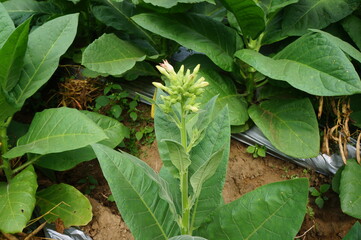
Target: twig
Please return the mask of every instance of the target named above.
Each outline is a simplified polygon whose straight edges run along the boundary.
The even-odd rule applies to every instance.
[[[301,235],[295,237],[295,239],[298,239],[303,237],[316,226],[314,225],[313,225]]]
[[[43,229],[47,222],[46,221],[43,223],[32,232],[25,237],[24,240],[30,240],[31,238],[32,237],[38,233],[39,231]]]
[[[19,239],[14,236],[10,234],[6,233],[2,233],[5,238],[9,240],[17,240]]]

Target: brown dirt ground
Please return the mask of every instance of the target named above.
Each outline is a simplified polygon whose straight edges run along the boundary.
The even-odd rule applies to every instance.
[[[262,158],[253,159],[251,155],[246,152],[247,146],[232,139],[231,145],[227,176],[223,193],[226,204],[238,198],[244,194],[256,188],[265,184],[297,177],[306,177],[310,179],[311,186],[319,187],[322,183],[330,183],[330,178],[310,170],[305,171],[303,168],[291,163],[269,156]],[[88,196],[93,207],[94,216],[92,221],[86,226],[82,228],[85,232],[95,240],[130,240],[134,239],[118,213],[115,203],[108,201],[107,198],[111,193],[106,181],[103,176],[97,161],[95,160],[89,162],[83,163],[71,170],[61,174],[60,179],[72,184],[82,191],[88,186],[76,184],[79,180],[92,175],[99,182]],[[314,214],[307,214],[299,233],[297,239],[308,240],[324,239],[327,240],[338,240],[343,238],[357,220],[342,213],[338,197],[331,189],[327,194],[329,198],[323,209],[319,209],[314,203],[314,198],[310,197],[309,207],[313,209]],[[158,154],[156,141],[150,145],[146,145],[140,146],[140,158],[158,172],[162,164]]]

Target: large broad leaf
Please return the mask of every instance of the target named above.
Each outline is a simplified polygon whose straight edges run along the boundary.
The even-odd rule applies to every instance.
[[[16,112],[20,110],[20,108],[15,106],[14,105],[14,104],[10,102],[3,92],[1,88],[0,91],[0,124],[1,124],[14,114]]]
[[[101,128],[86,116],[77,110],[63,107],[64,108],[48,109],[36,114],[30,126],[28,133],[19,139],[17,146],[9,151],[4,156],[8,158],[13,158],[28,153],[45,154],[61,152],[72,150],[84,147],[90,144],[98,142],[107,138],[107,136]]]
[[[349,16],[343,20],[342,21],[341,23],[344,29],[348,34],[357,46],[360,51],[361,49],[361,35],[359,34],[358,33],[359,29],[361,29],[361,19],[353,15],[351,15]]]
[[[218,95],[215,107],[215,112],[219,112],[224,106],[228,105],[231,125],[243,125],[248,119],[247,108],[247,104],[244,98],[240,96],[237,92],[236,88],[232,80],[223,74],[217,71],[217,67],[208,60],[205,56],[201,55],[193,55],[185,60],[182,64],[184,64],[185,68],[192,69],[198,64],[202,64],[198,74],[199,77],[204,77],[209,84],[205,89],[205,91],[200,97],[199,101],[204,104],[211,100],[214,96]]]
[[[162,179],[147,165],[142,161],[126,153],[116,151],[110,148],[100,144],[93,144],[92,146],[98,158],[104,175],[107,180],[122,217],[130,229],[133,235],[137,239],[162,239],[166,240],[180,232],[176,221],[178,220],[175,211],[172,198],[169,194],[167,183]]]
[[[297,3],[300,0],[261,0],[259,3],[267,15],[276,12],[285,7],[291,4]]]
[[[332,40],[320,33],[312,33],[304,36],[292,43],[280,52],[272,59],[254,51],[245,49],[237,52],[235,56],[250,65],[263,74],[273,79],[286,81],[294,87],[301,90],[314,95],[328,96],[349,95],[361,92],[361,82],[359,77],[353,66],[344,53]]]
[[[33,95],[42,85],[46,83],[58,67],[59,59],[61,55],[63,55],[73,41],[76,35],[78,19],[78,14],[73,14],[60,17],[50,21],[39,27],[29,34],[28,47],[24,60],[24,65],[19,82],[10,93],[16,99],[16,103],[18,106],[22,106],[27,98]]]
[[[27,47],[30,19],[16,28],[16,29],[8,38],[0,50],[0,84],[3,90],[6,92],[10,91],[18,82],[23,65],[23,61]]]
[[[353,159],[347,161],[347,164],[342,172],[340,184],[340,194],[341,208],[343,212],[353,217],[361,219],[361,178],[360,180],[361,172],[361,166]]]
[[[49,154],[42,156],[37,160],[36,165],[53,170],[62,171],[70,169],[74,167],[78,164],[82,162],[91,160],[97,158],[90,145],[82,148],[58,153]],[[124,138],[124,137],[129,136],[129,129],[125,127],[122,123],[112,118],[93,112],[86,111],[82,111],[83,115],[84,114],[93,121],[101,128],[102,128],[108,139],[102,140],[100,143],[113,148],[120,144]]]
[[[144,52],[129,42],[119,39],[116,35],[112,34],[104,34],[87,47],[83,53],[82,64],[91,70],[101,73],[105,73],[113,75],[119,75],[131,69],[136,63],[136,62],[144,60],[146,56]]]
[[[275,147],[284,153],[291,156],[301,158],[308,158],[317,156],[319,153],[320,143],[320,139],[317,119],[312,105],[309,99],[274,99],[263,102],[259,105],[254,105],[250,107],[249,112],[251,118]]]
[[[343,240],[352,240],[361,239],[361,226],[360,222],[357,221],[349,231],[345,237],[344,236]]]
[[[241,1],[237,0],[220,0],[226,8],[235,15],[235,16],[245,38],[246,37],[251,37],[252,39],[256,39],[260,33],[264,30],[265,26],[265,15],[263,9],[253,0],[245,0]]]
[[[215,210],[210,219],[204,223],[196,234],[205,237],[210,240],[226,239],[231,240],[238,240],[247,239],[251,240],[268,239],[294,239],[303,221],[305,215],[308,198],[308,179],[295,179],[292,180],[268,184],[244,195],[240,198]]]
[[[2,3],[0,3],[0,30],[1,28],[0,35],[0,49],[4,43],[11,33],[15,28],[14,24],[12,20],[8,14]]]
[[[36,204],[40,209],[40,214],[45,216],[44,217],[47,222],[55,222],[59,217],[63,222],[65,227],[76,226],[80,226],[88,224],[92,218],[92,207],[88,199],[78,190],[72,186],[66,184],[60,183],[62,184],[56,184],[49,187],[38,192],[36,196],[37,200]]]
[[[7,184],[3,182],[0,182],[0,231],[7,233],[15,233],[22,232],[32,215],[36,200],[35,195],[37,187],[38,187],[36,178],[37,178],[33,167],[29,166],[17,175]]]
[[[44,1],[40,2],[35,0],[10,0],[3,3],[4,6],[7,10],[9,14],[14,21],[17,25],[20,24],[30,17],[34,15],[51,15],[60,14],[62,13],[60,9],[54,4],[50,2],[46,2]]]
[[[148,32],[143,29],[138,25],[131,19],[135,12],[135,5],[127,1],[115,2],[111,0],[97,0],[92,3],[92,11],[94,15],[97,19],[105,24],[105,25],[110,26],[116,29],[138,37],[143,38],[155,45],[156,44],[152,39]]]
[[[337,22],[352,13],[360,4],[360,0],[326,0],[328,1],[320,0],[299,0],[299,2],[291,5],[286,8],[283,16],[282,25],[282,29],[283,35],[290,36],[300,36],[305,33],[306,33],[309,28],[321,29],[327,26],[331,23]]]
[[[223,24],[208,17],[195,14],[169,15],[162,15],[149,13],[145,13],[131,17],[135,22],[144,28],[161,36],[173,40],[186,47],[193,50],[204,53],[221,68],[227,71],[231,71],[233,63],[233,55],[238,49],[242,48],[242,44],[237,32]]]
[[[345,53],[361,63],[361,52],[355,48],[350,44],[326,32],[319,30],[310,30],[321,34],[335,45],[337,46]]]
[[[192,161],[189,170],[189,176],[197,175],[208,163],[215,161],[213,164],[218,165],[216,172],[208,180],[204,182],[199,196],[196,200],[195,205],[192,210],[192,214],[194,219],[194,223],[193,227],[196,228],[205,220],[214,209],[218,207],[222,199],[222,192],[225,180],[230,144],[230,132],[228,108],[226,107],[219,112],[209,125],[201,142],[195,147],[194,147],[190,153],[190,157]],[[218,157],[221,159],[211,159],[214,157]],[[221,161],[218,164],[217,161]]]

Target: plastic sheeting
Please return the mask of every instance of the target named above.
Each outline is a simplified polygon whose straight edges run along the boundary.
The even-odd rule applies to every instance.
[[[44,229],[44,233],[46,238],[58,240],[92,240],[92,238],[88,236],[82,231],[76,228],[70,227],[72,228],[65,229],[63,234],[59,233],[60,232],[55,231],[52,225],[47,225]]]

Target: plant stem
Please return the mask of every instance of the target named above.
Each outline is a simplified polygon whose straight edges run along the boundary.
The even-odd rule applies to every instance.
[[[0,158],[0,165],[3,165],[3,170],[7,179],[7,181],[10,181],[13,173],[11,167],[10,160],[3,157],[1,156],[4,154],[8,151],[8,144],[7,127],[8,127],[10,123],[12,118],[10,117],[0,128],[0,141],[1,145]],[[0,170],[1,172],[1,168]]]
[[[190,208],[189,204],[188,187],[188,168],[180,172],[180,185],[182,197],[182,230],[181,228],[182,234],[191,234],[190,223]],[[184,104],[182,104],[181,107],[181,125],[180,129],[181,137],[181,143],[185,150],[186,148],[187,150],[187,141],[186,120],[186,113],[184,109]]]

